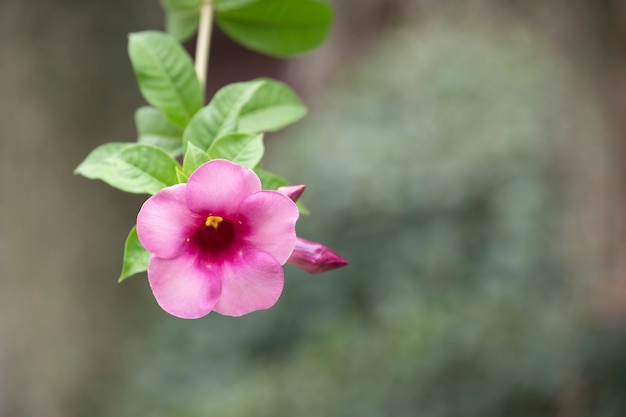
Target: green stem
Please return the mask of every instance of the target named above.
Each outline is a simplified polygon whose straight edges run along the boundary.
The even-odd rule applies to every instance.
[[[195,67],[197,76],[203,88],[206,84],[206,80],[208,65],[213,16],[213,5],[211,1],[206,1],[202,3],[197,40],[195,59]]]

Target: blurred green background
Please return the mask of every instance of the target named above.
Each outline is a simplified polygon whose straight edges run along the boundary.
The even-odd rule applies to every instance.
[[[163,27],[158,1],[49,0],[48,2],[0,2],[0,402],[0,417],[98,417],[388,416],[453,417],[581,416],[622,417],[626,415],[626,304],[624,139],[626,68],[619,53],[626,44],[626,10],[620,1],[485,1],[337,0],[334,33],[323,48],[305,57],[282,61],[245,52],[216,32],[209,71],[210,92],[226,83],[268,75],[285,80],[299,92],[311,111],[304,121],[267,140],[267,168],[308,187],[303,200],[313,214],[298,221],[299,236],[324,242],[351,261],[348,268],[313,277],[287,265],[285,291],[275,308],[238,319],[211,314],[193,322],[170,317],[155,304],[144,275],[117,285],[123,242],[145,196],[131,196],[71,173],[90,150],[107,141],[134,140],[133,112],[142,102],[126,54],[126,35],[133,31]]]

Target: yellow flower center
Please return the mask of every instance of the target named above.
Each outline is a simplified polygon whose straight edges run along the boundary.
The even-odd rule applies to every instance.
[[[222,217],[218,216],[214,216],[210,215],[212,216],[208,216],[205,222],[206,227],[213,227],[213,229],[217,230],[220,223],[224,220]]]
[[[204,222],[199,224],[199,226],[194,233],[192,239],[194,243],[206,253],[216,253],[228,249],[235,240],[236,234],[236,229],[233,221],[226,217],[213,215],[209,215]]]

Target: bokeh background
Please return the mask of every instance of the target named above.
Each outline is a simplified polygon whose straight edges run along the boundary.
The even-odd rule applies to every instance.
[[[125,52],[128,32],[164,27],[158,0],[55,0],[26,2],[0,1],[0,417],[211,417],[275,416],[566,417],[622,417],[626,415],[626,74],[626,6],[621,0],[516,1],[496,0],[337,0],[333,35],[323,47],[308,56],[282,61],[246,52],[215,32],[209,75],[209,92],[229,83],[268,75],[289,82],[311,109],[307,119],[267,139],[267,168],[308,187],[303,200],[313,214],[299,220],[299,235],[326,243],[351,261],[350,267],[314,277],[287,266],[285,291],[274,309],[235,319],[214,314],[189,322],[168,316],[155,304],[144,274],[117,285],[124,239],[145,196],[128,195],[71,173],[91,149],[107,141],[134,140],[133,111],[143,103]]]

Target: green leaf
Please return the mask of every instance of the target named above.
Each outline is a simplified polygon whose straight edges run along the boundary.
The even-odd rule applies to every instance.
[[[186,183],[188,180],[188,176],[184,174],[184,173],[180,167],[178,165],[176,168],[176,173],[177,179],[179,183]]]
[[[297,208],[298,207],[300,214],[308,216],[309,214],[310,216],[310,211],[299,199],[296,203]]]
[[[270,55],[281,56],[287,56],[303,53],[313,49],[322,43],[329,33],[332,17],[332,9],[325,3],[314,0],[259,0],[252,2],[235,2],[217,3],[216,20],[222,30],[236,41],[253,50]]]
[[[268,79],[262,79],[262,84],[255,92],[251,98],[243,107],[240,112],[237,131],[246,132],[274,132],[281,129],[286,126],[299,120],[306,114],[307,110],[295,93],[285,84],[280,82]]]
[[[187,125],[193,116],[202,107],[203,95],[202,87],[196,76],[192,59],[173,36],[157,31],[145,31],[129,35],[129,55],[143,95],[149,103],[163,112],[172,123],[183,128]]]
[[[76,168],[75,173],[91,179],[99,179],[120,190],[132,193],[141,193],[154,194],[163,188],[178,183],[176,175],[177,162],[161,149],[149,145],[126,143],[117,143],[113,142],[101,146],[92,151],[84,161]]]
[[[180,42],[184,42],[191,38],[197,31],[199,23],[199,14],[192,12],[167,12],[165,21],[166,31]]]
[[[152,146],[160,148],[174,158],[179,157],[183,152],[182,140],[173,140],[170,138],[160,136],[152,135],[145,135],[138,138],[138,143]]]
[[[262,185],[262,189],[267,190],[275,190],[283,186],[289,185],[289,183],[283,178],[277,175],[259,168],[258,167],[255,171],[260,180]]]
[[[199,11],[201,0],[161,0],[161,4],[163,8],[166,12],[186,12]]]
[[[203,150],[197,147],[193,143],[189,143],[187,146],[184,158],[183,160],[182,173],[187,179],[198,167],[211,159]]]
[[[216,8],[221,11],[240,8],[248,4],[255,2],[259,0],[215,0]]]
[[[257,167],[255,170],[255,172],[261,181],[263,191],[264,190],[275,190],[283,186],[289,185],[289,183],[283,178],[273,173],[269,172]],[[310,215],[310,212],[299,200],[296,204],[299,210],[302,215]]]
[[[161,136],[173,139],[181,139],[182,137],[183,129],[171,123],[162,112],[155,108],[150,106],[144,106],[137,109],[134,117],[137,130],[138,136],[147,135],[152,135]]]
[[[123,266],[118,282],[122,282],[127,278],[138,273],[146,271],[148,267],[148,263],[151,255],[143,246],[138,239],[135,225],[131,230],[126,240],[124,249]]]
[[[134,144],[125,142],[126,143],[111,142],[100,146],[93,150],[81,164],[75,169],[74,174],[78,174],[91,179],[97,179],[105,171],[111,168],[110,160],[117,158],[122,151],[133,145]]]
[[[258,79],[250,81],[231,84],[219,90],[209,104],[196,114],[185,131],[183,136],[184,142],[191,142],[202,149],[207,150],[215,138],[236,131],[250,133],[258,133],[268,131],[275,131],[298,120],[306,113],[306,109],[290,88],[283,83],[269,79]]]
[[[237,126],[237,120],[242,108],[248,103],[255,93],[263,84],[263,80],[255,80],[253,81],[236,83],[228,85],[220,89],[215,95],[209,104],[200,110],[190,122],[183,135],[183,139],[185,143],[192,143],[203,150],[207,150],[215,138],[235,131]]]
[[[137,129],[139,143],[151,145],[162,148],[172,156],[175,157],[182,153],[182,138],[183,130],[170,122],[158,109],[148,106],[143,106],[135,111],[135,122]]]
[[[263,138],[263,134],[231,133],[216,139],[211,145],[207,153],[211,160],[221,158],[229,160],[246,167],[251,168],[255,167],[261,160],[264,151]]]
[[[165,20],[166,31],[180,42],[184,42],[194,35],[198,27],[200,11],[200,0],[161,0],[162,6],[166,14],[166,22]]]

